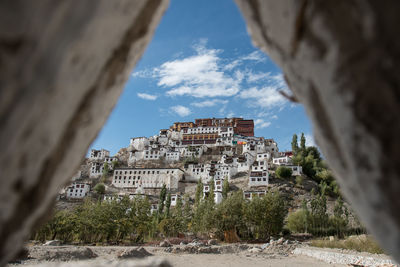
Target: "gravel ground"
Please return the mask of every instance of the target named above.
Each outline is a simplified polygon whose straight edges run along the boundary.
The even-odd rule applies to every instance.
[[[324,249],[305,246],[297,242],[291,242],[287,240],[276,240],[264,245],[244,244],[209,245],[201,242],[193,242],[188,244],[172,245],[163,241],[165,247],[156,246],[136,247],[110,246],[28,246],[28,258],[14,262],[9,265],[40,266],[60,266],[64,267],[75,266],[116,266],[120,267],[131,266],[175,266],[179,267],[188,266],[200,267],[227,266],[235,267],[244,266],[261,266],[298,267],[353,266],[351,264],[359,264],[359,266],[395,266],[389,256],[334,249]]]
[[[354,265],[377,267],[384,266],[398,266],[389,256],[381,254],[360,253],[360,252],[345,250],[337,249],[306,247],[297,247],[292,253],[295,255],[299,255],[306,256],[321,260],[328,263]]]

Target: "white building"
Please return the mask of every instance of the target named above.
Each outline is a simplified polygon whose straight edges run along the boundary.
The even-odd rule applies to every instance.
[[[214,202],[217,204],[221,203],[223,198],[222,195],[223,179],[218,179],[214,180]],[[210,193],[210,191],[211,189],[209,184],[205,184],[203,187],[203,199],[207,197]]]
[[[103,172],[104,167],[104,163],[102,162],[93,162],[90,164],[90,168],[89,177],[92,178],[96,178],[101,176]]]
[[[177,201],[179,197],[180,199],[180,195],[176,194],[171,194],[171,206],[173,207],[177,205]]]
[[[69,199],[81,199],[88,195],[88,194],[90,191],[90,184],[81,182],[74,182],[72,185],[67,188],[66,193],[66,197]]]
[[[170,162],[175,161],[179,161],[180,157],[180,152],[178,151],[170,151],[165,153],[165,160]]]
[[[103,161],[106,156],[108,157],[110,152],[109,151],[104,149],[98,150],[92,149],[90,155],[89,159],[92,160],[98,160]]]
[[[150,209],[150,213],[153,214],[153,213],[158,211],[158,204],[156,203],[152,204],[151,203]]]
[[[160,156],[160,151],[158,150],[146,150],[144,153],[144,158],[142,159],[147,160],[158,160]]]
[[[258,153],[256,159],[258,161],[267,160],[267,161],[269,160],[271,155],[270,154],[269,152],[264,152],[266,153]]]
[[[266,191],[265,190],[263,191],[244,191],[243,194],[245,199],[247,200],[251,200],[255,197],[257,196],[257,197],[261,198],[265,196],[266,195]]]
[[[208,174],[207,173],[207,165],[205,164],[188,164],[186,165],[185,166],[185,180],[188,181],[197,181],[200,179],[201,179],[206,182]]]
[[[292,171],[292,176],[298,176],[302,174],[302,166],[291,165],[287,165],[284,167],[290,168]]]
[[[269,180],[268,165],[266,161],[255,161],[251,167],[251,171],[249,177],[249,186],[266,186],[269,184]]]
[[[273,164],[281,166],[279,165],[291,165],[292,163],[292,159],[288,156],[284,156],[282,157],[274,157],[273,160]]]
[[[178,184],[182,179],[184,173],[181,169],[177,168],[117,168],[114,172],[112,183],[113,186],[120,188],[138,188],[140,185],[143,189],[150,188],[161,188],[165,184],[168,189],[178,189]]]

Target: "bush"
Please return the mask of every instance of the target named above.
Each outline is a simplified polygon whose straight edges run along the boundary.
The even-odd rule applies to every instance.
[[[100,183],[96,184],[96,185],[93,190],[97,193],[102,195],[103,194],[105,193],[105,185],[103,183]]]
[[[298,187],[302,187],[304,180],[302,176],[296,176],[296,180],[295,178],[296,182],[296,186]]]
[[[306,211],[302,209],[300,210],[295,211],[297,212],[293,212],[288,215],[287,226],[287,227],[291,232],[296,233],[303,233],[307,232],[308,219],[307,216],[307,211]]]
[[[287,179],[291,177],[292,175],[292,170],[289,168],[283,166],[279,166],[276,171],[277,172],[275,172],[278,177],[283,179]]]

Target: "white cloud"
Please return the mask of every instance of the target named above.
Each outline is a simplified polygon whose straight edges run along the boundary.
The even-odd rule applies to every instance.
[[[261,62],[265,62],[266,60],[266,56],[260,51],[253,51],[253,52],[247,55],[242,56],[225,65],[224,68],[226,70],[232,70],[242,64],[243,64],[244,61],[254,61],[258,63]]]
[[[271,118],[274,119],[278,119],[278,116],[276,115],[272,115]]]
[[[177,96],[188,95],[201,98],[202,97],[231,96],[236,95],[239,91],[239,85],[244,76],[239,72],[237,72],[232,75],[225,73],[221,65],[221,60],[218,56],[219,50],[205,48],[203,43],[198,44],[195,48],[197,54],[183,59],[178,59],[163,63],[160,67],[155,69],[155,75],[159,78],[158,85],[168,88],[167,95],[172,96]]]
[[[145,93],[137,93],[137,96],[140,98],[147,100],[155,100],[159,97],[158,96]]]
[[[267,127],[271,125],[271,122],[264,121],[263,119],[256,119],[254,122],[256,130],[257,129],[262,129]]]
[[[264,108],[270,108],[283,105],[286,101],[282,95],[273,87],[266,87],[258,89],[255,87],[242,91],[239,95],[239,97],[245,99],[251,99],[250,102],[252,105]]]
[[[184,117],[190,115],[192,113],[190,109],[186,107],[181,105],[176,105],[178,106],[173,106],[170,108],[172,112],[173,112],[182,117]]]
[[[244,90],[240,92],[239,97],[243,99],[249,99],[249,103],[251,106],[255,106],[267,109],[269,108],[278,107],[282,108],[288,101],[278,92],[281,91],[287,91],[288,89],[286,83],[285,83],[281,74],[276,75],[272,75],[268,74],[268,80],[264,83],[267,85],[261,88],[254,87]]]
[[[242,57],[241,59],[244,60],[248,60],[260,62],[264,62],[266,60],[266,56],[260,51],[255,51],[247,55]]]
[[[211,100],[207,100],[199,102],[193,102],[192,105],[196,107],[210,107],[214,106],[218,104],[226,105],[228,102],[228,100],[225,100],[213,99]]]

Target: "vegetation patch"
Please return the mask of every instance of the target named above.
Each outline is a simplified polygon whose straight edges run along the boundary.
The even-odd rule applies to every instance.
[[[341,249],[354,250],[360,252],[365,252],[377,254],[382,254],[384,252],[373,238],[369,236],[363,235],[358,236],[351,236],[345,239],[340,240],[318,239],[312,240],[310,244],[311,246],[323,248],[337,248]]]

